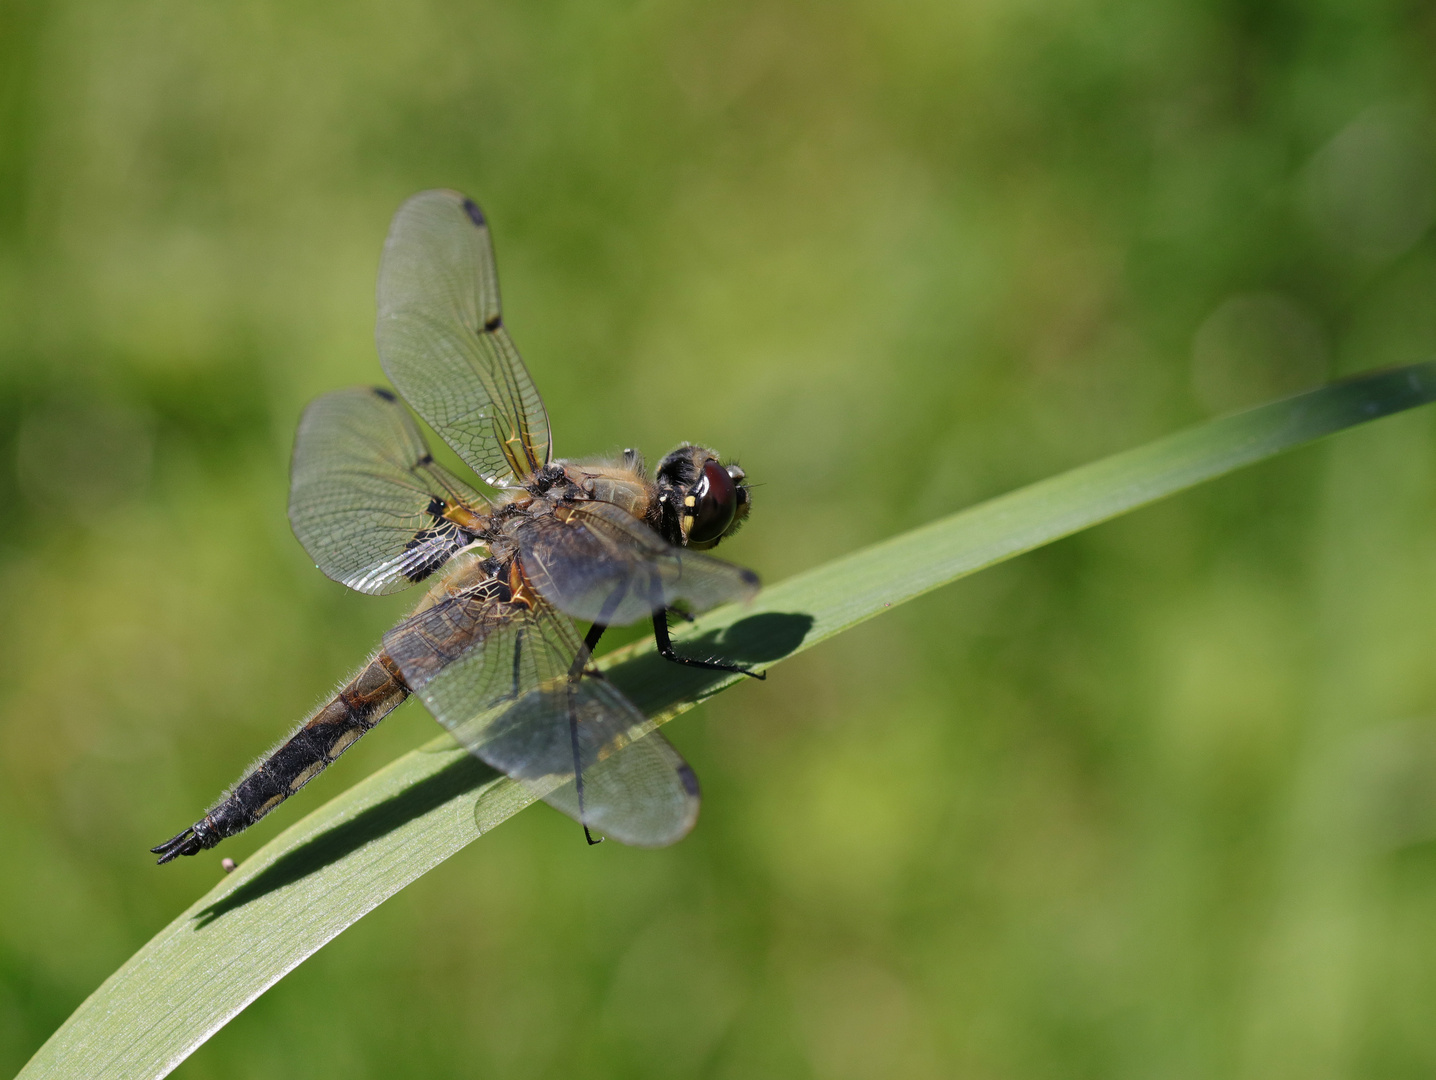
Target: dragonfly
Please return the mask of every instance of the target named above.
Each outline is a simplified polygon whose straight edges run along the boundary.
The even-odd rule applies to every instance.
[[[687,835],[696,821],[701,794],[695,773],[649,719],[592,665],[593,652],[606,628],[651,619],[658,653],[678,664],[762,678],[764,674],[726,660],[680,655],[670,639],[669,618],[752,598],[760,584],[754,572],[703,554],[744,524],[752,503],[744,471],[706,447],[684,443],[663,458],[651,475],[637,451],[591,460],[556,459],[545,405],[503,323],[490,227],[478,204],[458,192],[437,189],[413,196],[396,212],[381,257],[376,338],[381,364],[392,387],[352,387],[325,393],[307,406],[298,425],[292,461],[289,518],[297,538],[322,573],[361,593],[383,596],[426,582],[425,596],[348,682],[189,827],[151,850],[161,864],[211,848],[257,822],[316,776],[409,696],[415,695],[465,749],[579,822],[590,844],[606,836],[634,846],[663,847]],[[483,482],[485,494],[438,463],[405,402]],[[581,637],[573,619],[591,624]]]

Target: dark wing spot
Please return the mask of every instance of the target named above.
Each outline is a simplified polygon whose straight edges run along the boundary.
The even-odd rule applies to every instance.
[[[474,536],[443,516],[448,503],[442,498],[433,494],[425,511],[433,520],[433,526],[418,530],[405,545],[405,555],[398,568],[412,583],[422,581],[442,566],[458,551],[474,540]]]
[[[491,332],[502,326],[502,315],[496,314],[484,323],[484,330]]]
[[[483,227],[486,225],[486,219],[480,207],[471,199],[465,197],[463,205],[465,211],[470,219],[476,226]]]
[[[682,763],[677,770],[678,776],[687,794],[691,797],[698,797],[700,793],[699,783],[695,773],[687,763]]]
[[[394,393],[386,388],[376,386],[372,388],[373,393],[382,399],[388,402],[395,402],[397,399]]]
[[[435,462],[432,454],[426,452],[418,460],[416,464],[419,466],[426,466],[431,465]]]
[[[425,579],[445,564],[451,556],[472,540],[469,534],[452,523],[444,521],[440,526],[418,530],[405,546],[405,556],[399,568],[407,579],[416,583]]]
[[[402,568],[403,575],[410,581],[417,583],[427,578],[448,560],[449,554],[442,546],[433,547],[429,543],[438,537],[436,530],[421,530],[406,547],[406,552],[414,552],[414,557],[406,560]]]

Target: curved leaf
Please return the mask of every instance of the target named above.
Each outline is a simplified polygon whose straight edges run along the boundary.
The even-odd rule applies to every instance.
[[[445,736],[395,762],[313,812],[269,843],[157,935],[81,1005],[22,1070],[21,1078],[162,1077],[283,975],[392,894],[527,805],[533,796],[459,750]],[[761,669],[922,593],[1165,496],[1348,427],[1436,400],[1436,362],[1362,376],[1205,424],[1010,493],[824,565],[765,590],[751,606],[723,608],[698,620],[681,637]],[[647,646],[623,649],[604,660],[610,677],[649,715],[669,720],[732,681],[728,676],[667,664]]]

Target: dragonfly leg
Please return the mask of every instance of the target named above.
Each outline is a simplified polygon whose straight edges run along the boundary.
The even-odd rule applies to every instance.
[[[584,787],[576,711],[573,699],[573,689],[584,675],[588,661],[607,626],[601,622],[595,622],[590,628],[580,649],[572,662],[568,673],[569,685],[568,715],[575,776],[575,784],[580,818],[587,843],[591,846],[601,843],[603,838],[594,839],[587,823],[583,821],[584,813]]]
[[[626,589],[620,588],[606,601],[598,619],[591,625],[582,645],[571,664],[568,674],[568,713],[579,815],[587,841],[590,846],[602,843],[603,837],[595,840],[584,818],[584,784],[574,696],[575,687],[585,674],[602,679],[601,672],[586,672],[587,665],[599,640],[607,628],[607,618],[616,612]]]
[[[571,663],[568,675],[570,682],[576,682],[585,674],[599,676],[597,671],[586,671],[587,665],[599,640],[608,627],[603,622],[595,622],[591,626],[581,647]]]
[[[653,616],[653,626],[658,652],[667,660],[687,666],[742,674],[761,680],[765,679],[766,675],[736,664],[715,660],[704,660],[681,656],[675,652],[670,638],[667,617],[667,609],[658,609]]]

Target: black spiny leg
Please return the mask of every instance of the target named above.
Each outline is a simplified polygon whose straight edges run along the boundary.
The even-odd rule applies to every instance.
[[[755,672],[740,665],[714,660],[703,660],[677,655],[673,648],[669,634],[667,609],[660,609],[653,614],[653,627],[658,651],[666,660],[688,666],[742,674],[761,680],[766,678],[766,674]]]
[[[597,671],[585,672],[587,665],[599,640],[608,627],[605,623],[595,622],[591,626],[580,649],[571,664],[568,674],[569,681],[576,684],[585,673],[593,677],[601,677]]]

